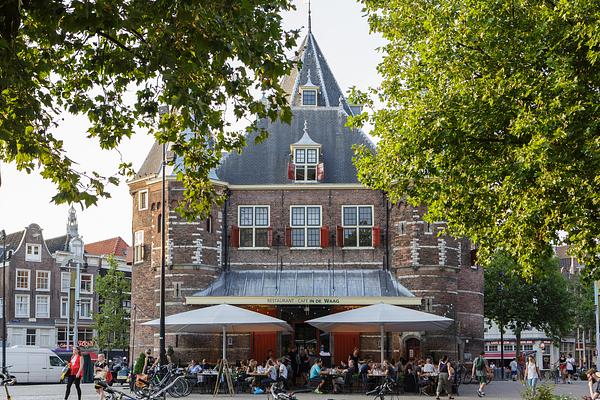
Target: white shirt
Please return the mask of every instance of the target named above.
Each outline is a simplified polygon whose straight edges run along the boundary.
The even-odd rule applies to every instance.
[[[435,372],[435,368],[433,364],[424,364],[422,370],[425,373],[431,373]]]
[[[275,366],[271,366],[268,373],[269,374],[269,378],[276,382],[277,378],[277,367]]]
[[[573,358],[567,358],[566,363],[567,361],[566,369],[569,370],[574,370],[575,363],[575,359]]]
[[[517,360],[512,360],[509,365],[510,365],[511,371],[517,371],[518,365],[516,361]]]
[[[537,365],[533,363],[528,362],[526,368],[526,374],[525,378],[528,379],[539,378],[538,374],[537,373]]]
[[[283,364],[282,363],[279,367],[279,376],[285,379],[287,379],[288,375],[288,371],[287,367]]]

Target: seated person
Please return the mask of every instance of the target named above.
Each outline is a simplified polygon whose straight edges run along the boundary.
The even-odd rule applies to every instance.
[[[261,383],[264,388],[267,389],[272,383],[277,382],[278,376],[278,369],[276,363],[269,359],[267,361],[266,370],[267,374],[267,378],[263,379]]]
[[[193,375],[197,375],[201,370],[201,368],[199,364],[193,359],[192,359],[190,363],[188,365],[187,370],[188,374]]]
[[[425,362],[422,368],[422,373],[428,374],[435,373],[435,366],[433,365],[431,357],[427,357]]]
[[[323,393],[321,389],[322,389],[324,384],[325,384],[325,379],[321,376],[322,360],[320,359],[316,359],[313,365],[310,370],[309,377],[309,381],[315,382],[319,382],[317,388],[313,391],[318,394],[322,394]]]
[[[287,367],[282,359],[278,359],[277,362],[278,376],[277,380],[286,383],[288,378],[288,374],[289,372]]]
[[[590,368],[586,373],[588,381],[589,397],[583,397],[587,400],[597,400],[600,396],[600,373],[597,372],[595,368]],[[596,387],[594,390],[594,383],[596,383]]]

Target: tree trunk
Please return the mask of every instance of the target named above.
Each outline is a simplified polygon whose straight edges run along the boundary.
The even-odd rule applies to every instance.
[[[504,380],[504,325],[500,326],[500,348],[501,360],[500,365],[502,372],[501,377],[502,375],[502,380]]]
[[[520,373],[521,374],[520,368],[524,366],[520,363],[520,357],[521,337],[521,330],[520,328],[516,328],[514,333],[515,333],[516,342],[515,353],[515,357],[518,363],[519,367],[519,372],[518,370],[519,375],[519,379],[521,379]]]

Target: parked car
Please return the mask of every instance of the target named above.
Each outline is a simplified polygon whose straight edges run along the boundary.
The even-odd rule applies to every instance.
[[[6,349],[7,358],[6,363],[10,375],[15,377],[16,383],[58,383],[63,369],[66,364],[60,357],[50,349],[33,346],[13,346]],[[2,356],[0,351],[0,364],[2,361]]]

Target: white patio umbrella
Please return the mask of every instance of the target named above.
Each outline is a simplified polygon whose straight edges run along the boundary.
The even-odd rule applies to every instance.
[[[269,332],[278,332],[285,331],[289,332],[293,330],[285,321],[266,315],[227,304],[220,304],[213,306],[197,309],[168,316],[165,319],[165,328],[167,332],[204,333],[222,333],[223,337],[223,359],[226,359],[226,333]],[[143,325],[158,327],[161,321],[157,319],[143,323]]]
[[[384,356],[384,336],[385,332],[419,331],[429,331],[442,330],[447,328],[452,324],[453,320],[448,318],[411,309],[382,303],[354,309],[306,321],[306,322],[319,329],[330,333],[341,332],[379,332],[381,336],[381,362],[383,362]]]

